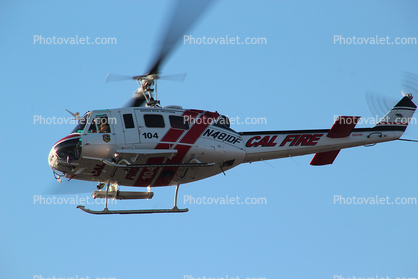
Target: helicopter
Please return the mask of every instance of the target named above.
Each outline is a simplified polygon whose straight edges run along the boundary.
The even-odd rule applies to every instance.
[[[138,83],[138,88],[122,108],[87,111],[82,117],[79,113],[68,112],[74,116],[78,123],[71,133],[55,143],[49,153],[48,162],[55,179],[61,183],[62,178],[96,182],[98,190],[92,193],[93,199],[105,199],[105,206],[103,210],[93,210],[78,206],[82,211],[93,214],[128,214],[181,213],[188,212],[187,208],[182,209],[177,207],[177,199],[180,185],[204,179],[227,171],[241,164],[246,163],[314,154],[311,165],[318,166],[332,164],[339,153],[341,149],[359,146],[370,146],[378,143],[397,140],[401,137],[411,120],[417,107],[412,101],[412,94],[407,94],[372,128],[355,128],[361,116],[339,116],[330,129],[238,132],[232,129],[228,117],[220,113],[198,109],[190,109],[175,105],[162,106],[157,94],[156,85],[159,79],[169,79],[173,76],[160,76],[161,66],[180,38],[212,1],[178,1],[177,5],[157,57],[145,75],[133,76],[108,75],[106,81],[132,79]],[[169,209],[112,210],[108,208],[108,199],[128,200],[137,199],[151,199],[154,195],[151,188],[170,186],[175,185],[174,206]],[[121,191],[119,186],[139,187],[146,188],[146,191]]]

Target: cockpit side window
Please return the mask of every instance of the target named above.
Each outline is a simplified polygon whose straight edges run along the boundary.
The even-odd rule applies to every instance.
[[[84,114],[83,117],[80,118],[77,125],[72,131],[71,133],[83,133],[83,131],[87,122],[87,117],[89,114],[89,112],[88,112]]]
[[[128,129],[133,128],[135,127],[132,114],[123,114],[124,124],[125,122],[125,128]]]
[[[165,124],[164,119],[162,115],[152,114],[144,114],[144,119],[146,127],[151,128],[164,128],[165,126]]]
[[[189,125],[187,120],[185,117],[181,116],[170,115],[169,117],[171,128],[187,130],[189,129]]]
[[[88,130],[88,133],[97,133],[97,131],[96,122],[94,118]]]

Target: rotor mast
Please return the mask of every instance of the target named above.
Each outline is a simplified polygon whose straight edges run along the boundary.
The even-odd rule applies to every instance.
[[[141,107],[144,103],[148,107],[161,107],[160,102],[157,98],[156,89],[157,79],[176,80],[182,81],[185,75],[159,76],[162,65],[174,48],[178,43],[186,32],[198,19],[210,4],[213,0],[179,0],[174,4],[172,13],[169,18],[166,30],[163,31],[155,57],[149,69],[145,75],[130,77],[131,76],[113,75],[109,74],[105,81],[116,81],[133,79],[137,81],[139,87],[134,93],[132,97],[125,103],[124,107]],[[155,100],[152,94],[155,90]]]
[[[132,77],[137,81],[139,87],[136,92],[137,95],[141,95],[145,98],[147,107],[161,107],[160,102],[157,97],[157,79],[159,78],[158,74],[147,74],[149,75],[144,75]],[[155,93],[155,99],[152,94],[152,93]]]

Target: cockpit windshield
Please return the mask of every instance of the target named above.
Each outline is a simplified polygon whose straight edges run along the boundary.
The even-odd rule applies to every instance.
[[[73,129],[71,133],[83,133],[85,127],[87,122],[87,120],[91,113],[90,112],[86,112],[79,120],[77,126]]]

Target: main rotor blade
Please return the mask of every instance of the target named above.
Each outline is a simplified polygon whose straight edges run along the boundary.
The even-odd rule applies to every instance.
[[[145,77],[148,75],[132,76],[125,75],[111,74],[109,73],[106,78],[105,81],[105,83],[110,82],[116,82],[121,81],[134,80],[139,79],[143,77]],[[184,74],[176,74],[170,75],[158,76],[157,79],[172,81],[176,81],[181,82],[185,79],[186,75],[186,73],[182,73]]]
[[[128,80],[132,80],[133,78],[132,76],[122,75],[115,74],[111,74],[109,73],[106,78],[105,81],[105,83],[110,82],[124,81]]]
[[[161,64],[174,47],[177,42],[194,23],[212,1],[213,0],[180,0],[176,2],[176,6],[170,20],[169,20],[165,34],[160,42],[160,49],[153,64],[151,66],[148,74],[159,74],[159,68]]]
[[[177,74],[169,75],[160,76],[159,79],[162,80],[172,81],[181,82],[185,79],[186,75],[185,73],[181,74]]]

